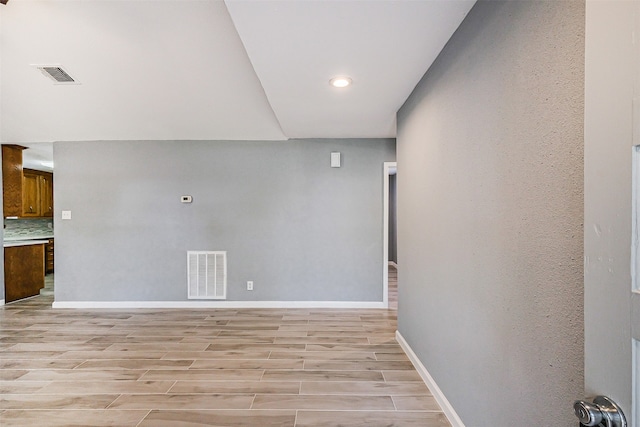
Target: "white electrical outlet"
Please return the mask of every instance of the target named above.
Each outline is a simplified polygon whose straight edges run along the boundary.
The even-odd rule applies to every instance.
[[[253,289],[253,281],[247,281],[247,289],[248,291],[252,291]]]

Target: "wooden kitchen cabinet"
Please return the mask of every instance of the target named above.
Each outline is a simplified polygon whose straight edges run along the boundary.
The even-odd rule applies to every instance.
[[[23,215],[23,179],[22,156],[22,151],[26,148],[18,145],[2,145],[2,169],[3,191],[3,215],[6,217],[13,216],[18,217]]]
[[[3,217],[37,218],[42,217],[53,217],[53,174],[49,172],[27,169],[23,169],[23,151],[26,147],[15,145],[6,145],[2,144],[2,172],[3,194]]]
[[[43,217],[53,217],[53,173],[44,172],[40,174],[42,178],[41,185],[41,213]]]
[[[32,172],[25,169],[23,173],[23,201],[22,205],[23,209],[21,217],[41,217],[41,180],[40,175]]]
[[[45,261],[45,274],[50,274],[54,272],[54,239],[49,239],[48,243],[45,246],[45,255],[44,253]]]
[[[5,291],[5,298],[7,303],[20,299],[37,295],[44,286],[44,244],[36,244],[32,245],[9,247],[4,247]]]
[[[26,218],[33,217],[53,217],[53,174],[49,172],[40,171],[28,169],[23,169],[23,211],[21,216]]]

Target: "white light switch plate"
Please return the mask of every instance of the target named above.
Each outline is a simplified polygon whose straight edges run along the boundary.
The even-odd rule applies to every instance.
[[[61,219],[71,220],[70,219],[72,218],[71,211],[62,211],[61,215]]]
[[[341,165],[341,153],[339,152],[331,152],[331,167],[334,168],[339,168]]]

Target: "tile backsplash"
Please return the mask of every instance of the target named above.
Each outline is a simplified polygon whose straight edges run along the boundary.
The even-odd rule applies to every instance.
[[[53,219],[46,218],[44,219],[4,219],[4,239],[11,238],[26,238],[24,239],[33,238],[37,238],[45,236],[53,236]]]

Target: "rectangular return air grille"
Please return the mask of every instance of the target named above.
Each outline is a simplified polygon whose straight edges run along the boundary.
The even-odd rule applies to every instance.
[[[226,251],[187,251],[188,273],[188,299],[226,299],[227,273]]]

